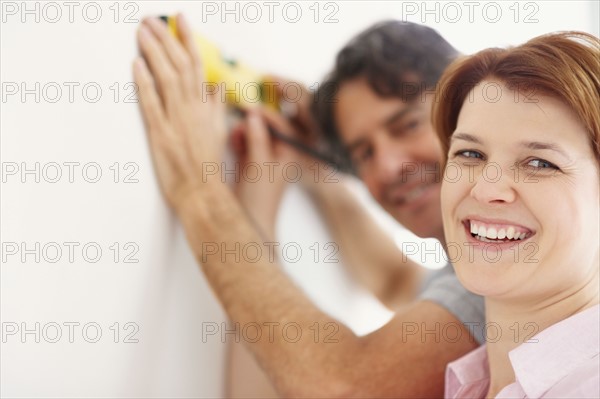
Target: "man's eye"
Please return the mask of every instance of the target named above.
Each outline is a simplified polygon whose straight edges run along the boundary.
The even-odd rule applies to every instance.
[[[528,166],[539,169],[551,169],[558,170],[559,168],[555,165],[550,162],[546,161],[542,159],[533,159],[528,162],[527,163]]]
[[[353,156],[354,162],[358,164],[368,161],[373,155],[373,151],[371,147],[365,147],[364,149],[356,150]]]
[[[369,147],[359,152],[359,158],[361,161],[365,161],[371,158],[373,154],[373,152],[372,148]]]
[[[421,122],[420,119],[414,119],[395,127],[391,127],[392,135],[394,136],[398,136],[409,133],[412,133],[418,130],[420,127]]]
[[[420,123],[421,122],[417,119],[410,121],[407,124],[403,125],[403,130],[409,131],[414,130],[419,127]]]

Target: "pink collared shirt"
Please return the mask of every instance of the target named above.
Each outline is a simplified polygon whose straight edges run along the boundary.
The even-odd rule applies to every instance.
[[[600,304],[581,312],[547,328],[509,353],[509,358],[515,373],[516,381],[505,387],[499,392],[496,398],[600,398]],[[449,399],[460,398],[484,398],[489,388],[489,372],[486,346],[484,345],[457,360],[448,364],[446,371],[445,386],[445,397]]]

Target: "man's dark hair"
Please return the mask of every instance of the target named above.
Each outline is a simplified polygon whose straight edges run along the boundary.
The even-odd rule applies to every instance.
[[[347,171],[353,171],[349,156],[342,143],[335,123],[334,106],[338,89],[343,83],[364,76],[374,92],[383,97],[397,97],[407,102],[415,99],[425,90],[433,89],[445,69],[459,54],[441,35],[429,27],[404,21],[391,20],[377,23],[355,37],[338,53],[333,70],[315,92],[311,110],[330,153],[341,163],[340,167]]]

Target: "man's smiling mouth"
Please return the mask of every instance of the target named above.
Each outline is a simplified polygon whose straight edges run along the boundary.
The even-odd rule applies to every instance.
[[[429,189],[437,183],[433,182],[431,183],[421,183],[417,185],[413,188],[406,192],[400,196],[396,195],[391,198],[392,202],[399,206],[408,205],[419,200],[423,195],[427,193]]]

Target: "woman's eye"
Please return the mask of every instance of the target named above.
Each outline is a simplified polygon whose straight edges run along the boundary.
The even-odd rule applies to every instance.
[[[463,151],[459,151],[454,154],[457,156],[458,156],[466,158],[471,158],[482,159],[483,157],[484,156],[480,153],[476,151],[470,150],[465,150]]]
[[[527,165],[533,167],[533,168],[544,169],[559,169],[557,166],[549,162],[542,159],[533,159],[528,162]]]

